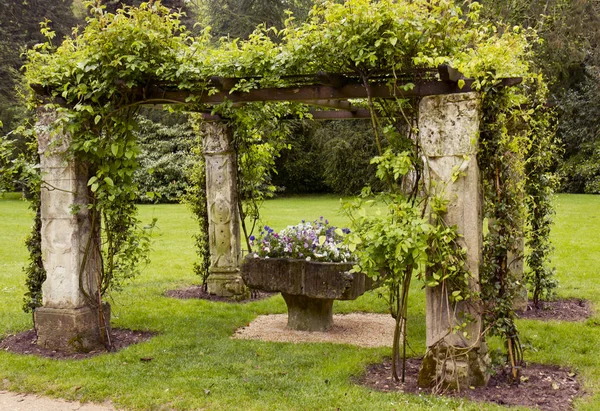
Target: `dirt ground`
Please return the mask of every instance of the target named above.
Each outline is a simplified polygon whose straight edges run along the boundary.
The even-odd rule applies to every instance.
[[[58,399],[54,399],[28,394],[20,394],[4,391],[0,391],[0,410],[11,411],[113,411],[117,410],[109,403],[103,404],[97,404],[73,402]]]
[[[573,399],[582,394],[580,385],[576,378],[576,374],[567,369],[554,366],[535,364],[529,364],[521,369],[520,383],[516,385],[509,382],[509,371],[501,368],[496,368],[487,386],[483,387],[466,387],[459,392],[447,391],[441,394],[453,397],[463,397],[476,402],[491,402],[506,406],[525,406],[539,409],[545,411],[566,411],[572,409]],[[356,382],[378,391],[390,392],[397,391],[415,394],[426,394],[432,391],[417,386],[417,377],[420,366],[420,359],[408,359],[406,366],[405,383],[392,381],[391,372],[391,363],[389,359],[382,363],[370,365],[366,371]]]
[[[576,322],[583,321],[592,316],[592,308],[589,302],[581,299],[571,298],[569,299],[562,299],[550,301],[539,301],[539,309],[534,306],[533,302],[529,301],[527,310],[516,313],[518,318],[547,321],[551,320],[564,321],[569,321]]]

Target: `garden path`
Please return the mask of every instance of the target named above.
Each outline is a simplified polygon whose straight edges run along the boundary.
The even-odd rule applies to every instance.
[[[116,409],[108,403],[102,404],[84,403],[74,402],[28,394],[21,394],[4,391],[0,391],[0,410],[23,411],[115,411]]]

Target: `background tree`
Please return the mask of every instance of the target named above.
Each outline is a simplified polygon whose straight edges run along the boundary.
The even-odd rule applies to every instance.
[[[376,176],[376,166],[369,162],[377,153],[374,135],[370,122],[362,120],[346,120],[344,121],[326,121],[322,122],[306,121],[298,122],[288,141],[288,148],[282,151],[275,163],[275,173],[272,178],[273,183],[278,189],[278,193],[289,194],[328,192],[343,195],[357,195],[367,184],[378,191],[383,184]]]
[[[197,9],[202,25],[211,26],[213,34],[217,37],[228,36],[234,38],[246,38],[254,31],[256,27],[262,24],[268,27],[282,28],[288,10],[292,12],[297,20],[304,20],[312,4],[312,0],[196,0],[192,2]]]
[[[152,202],[156,201],[169,203],[178,202],[187,191],[189,184],[187,173],[193,162],[192,149],[196,138],[194,131],[188,121],[188,116],[183,114],[171,113],[148,109],[143,111],[139,117],[137,133],[142,151],[139,156],[140,167],[136,172],[135,178],[139,187],[140,197],[141,202]]]
[[[512,0],[500,2],[489,0],[482,0],[486,17],[492,20],[500,19],[516,25],[535,28],[542,40],[534,46],[535,62],[548,80],[550,92],[549,103],[557,108],[558,116],[557,137],[565,149],[556,166],[562,179],[562,190],[572,192],[600,193],[600,159],[595,148],[600,146],[600,122],[597,115],[600,102],[600,29],[600,2],[596,0],[528,0],[522,1]]]

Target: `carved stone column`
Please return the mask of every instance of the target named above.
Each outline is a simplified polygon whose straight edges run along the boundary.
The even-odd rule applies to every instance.
[[[37,133],[42,175],[41,200],[41,214],[42,226],[41,233],[42,261],[48,276],[42,286],[43,306],[34,311],[34,321],[38,339],[38,344],[50,349],[73,351],[88,351],[103,347],[103,323],[110,324],[109,309],[104,310],[106,321],[99,321],[99,314],[97,309],[90,307],[82,288],[89,295],[94,296],[97,288],[96,275],[100,260],[95,252],[88,247],[91,230],[90,216],[87,207],[89,201],[87,184],[88,176],[86,165],[64,157],[70,141],[69,135],[51,135],[50,125],[55,118],[55,112],[41,107],[38,111]],[[84,270],[80,269],[85,257],[88,261]]]
[[[203,140],[203,148],[206,166],[207,201],[209,220],[209,240],[211,260],[209,277],[207,281],[209,293],[221,296],[243,298],[249,293],[244,284],[239,270],[241,257],[240,222],[238,203],[236,158],[231,145],[231,133],[226,124],[215,122],[202,124]]]
[[[480,178],[476,155],[480,118],[480,98],[478,92],[425,97],[420,103],[419,114],[420,139],[425,158],[426,175],[430,192],[443,197],[449,201],[447,214],[443,218],[449,226],[456,225],[460,235],[459,244],[467,250],[467,266],[471,274],[470,286],[473,291],[479,291],[479,268],[482,244],[482,221]],[[489,360],[485,343],[481,339],[482,320],[480,307],[472,301],[449,303],[448,290],[440,286],[434,288],[426,287],[426,336],[427,350],[419,375],[419,386],[430,386],[435,383],[463,387],[486,384],[489,377],[486,373]],[[458,332],[453,331],[454,327],[468,320],[467,325]]]

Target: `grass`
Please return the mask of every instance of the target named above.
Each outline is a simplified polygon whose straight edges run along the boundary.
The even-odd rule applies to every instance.
[[[234,330],[261,314],[286,312],[281,297],[240,305],[166,298],[164,291],[199,282],[191,269],[194,257],[192,235],[196,226],[184,206],[177,205],[140,206],[140,215],[146,221],[158,216],[151,263],[138,278],[113,298],[113,326],[159,332],[152,340],[115,353],[86,360],[58,361],[0,351],[0,388],[84,401],[103,401],[109,399],[120,408],[150,410],[242,409],[247,410],[365,410],[409,409],[414,410],[480,410],[482,405],[437,397],[378,393],[353,384],[352,378],[359,375],[369,363],[381,361],[391,350],[359,348],[346,345],[272,343],[229,339]],[[554,261],[560,282],[559,295],[584,297],[599,306],[600,246],[595,240],[600,228],[600,217],[594,218],[594,211],[600,208],[600,197],[561,195],[558,199],[554,242],[556,249]],[[530,361],[562,365],[578,369],[583,376],[589,396],[577,403],[577,410],[600,410],[600,357],[596,351],[600,343],[600,319],[597,315],[584,323],[519,321],[522,337],[529,347],[525,357]],[[21,311],[24,279],[22,268],[27,256],[23,241],[29,230],[32,215],[26,204],[16,196],[6,195],[0,199],[0,314],[0,337],[32,328],[31,316]],[[304,219],[311,220],[323,215],[336,225],[344,226],[348,221],[336,212],[340,205],[336,196],[286,198],[265,202],[264,221],[277,229]],[[424,297],[418,286],[411,293],[411,324],[409,342],[416,355],[424,352]],[[372,292],[352,302],[336,302],[336,312],[364,311],[386,312],[385,304]],[[501,410],[505,408],[486,404],[485,410]],[[152,361],[142,362],[140,357],[153,357]]]

